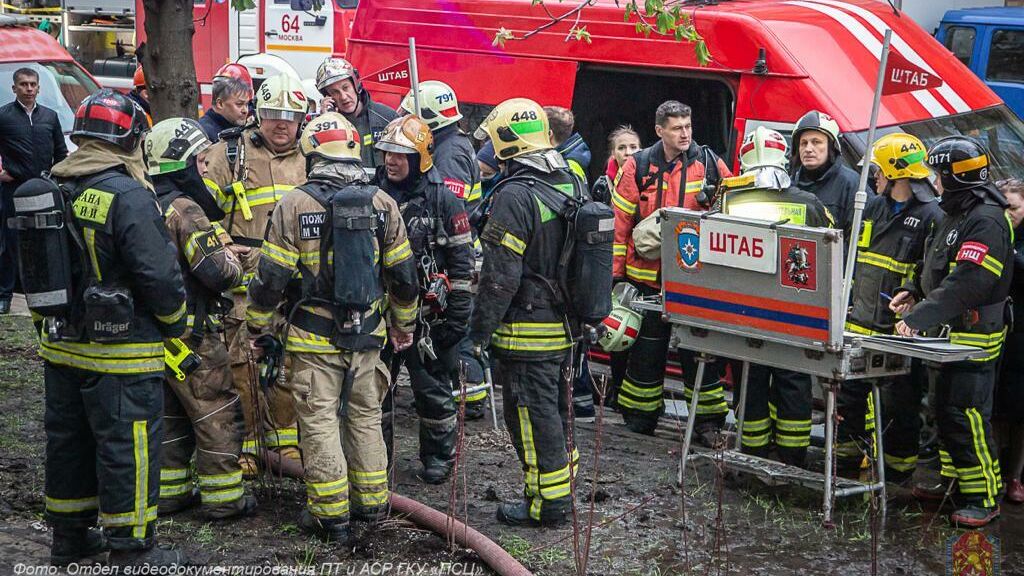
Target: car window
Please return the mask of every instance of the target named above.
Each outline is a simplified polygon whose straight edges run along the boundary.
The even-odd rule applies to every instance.
[[[0,82],[6,79],[13,83],[13,75],[16,70],[23,67],[34,69],[39,73],[40,91],[39,89],[38,103],[55,110],[58,115],[63,130],[66,134],[71,131],[74,121],[74,112],[85,97],[99,90],[99,86],[80,68],[71,62],[0,63]],[[13,101],[14,95],[12,91],[0,89],[0,106]]]
[[[947,29],[947,33],[945,39],[945,46],[965,65],[970,66],[976,35],[976,29],[972,27],[962,26],[952,26]]]
[[[1024,83],[1024,30],[996,30],[993,34],[986,74],[987,80]]]

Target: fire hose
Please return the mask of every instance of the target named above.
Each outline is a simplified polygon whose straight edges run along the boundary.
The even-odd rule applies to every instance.
[[[461,546],[471,549],[493,570],[502,576],[532,576],[532,573],[500,546],[479,532],[460,521],[417,501],[391,492],[391,506],[393,512],[404,516],[419,526],[446,537],[450,536]],[[264,460],[275,473],[298,478],[302,478],[302,466],[298,461],[288,458],[281,458],[279,454],[265,449],[263,453]]]

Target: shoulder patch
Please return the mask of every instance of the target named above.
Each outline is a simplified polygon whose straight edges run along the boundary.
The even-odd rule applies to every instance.
[[[217,235],[215,230],[211,230],[197,236],[194,241],[196,246],[197,246],[204,256],[210,256],[222,248],[222,245]]]
[[[115,197],[113,193],[95,189],[88,189],[83,192],[74,200],[73,205],[75,216],[80,220],[101,226],[107,225],[110,209]]]
[[[323,236],[321,230],[326,218],[326,211],[315,212],[299,213],[299,219],[300,229],[299,240],[310,240],[319,239]]]
[[[981,266],[989,251],[989,247],[982,243],[973,241],[969,241],[962,244],[956,257],[956,261],[967,261]]]
[[[480,237],[480,239],[496,245],[500,245],[508,229],[504,224],[491,218],[487,223]]]
[[[455,196],[461,199],[465,198],[466,183],[460,180],[453,178],[444,178],[444,184]]]
[[[470,232],[471,228],[468,215],[465,211],[463,211],[456,214],[452,219],[452,226],[455,234],[465,234]]]

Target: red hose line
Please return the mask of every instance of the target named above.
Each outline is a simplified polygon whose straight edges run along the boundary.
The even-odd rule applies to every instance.
[[[502,576],[532,576],[532,573],[500,546],[476,530],[467,526],[460,521],[417,501],[391,492],[391,504],[393,512],[405,515],[416,524],[444,536],[453,536],[457,543],[476,552],[488,566]]]

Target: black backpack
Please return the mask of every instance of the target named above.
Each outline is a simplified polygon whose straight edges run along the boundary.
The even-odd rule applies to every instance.
[[[544,205],[562,218],[569,225],[559,259],[557,285],[561,293],[561,298],[580,321],[594,326],[607,317],[611,310],[612,271],[614,231],[614,211],[606,204],[595,201],[583,193],[578,178],[573,178],[574,193],[571,198],[550,184],[530,176],[518,176],[503,180],[502,184],[518,181],[529,185],[533,193]]]

